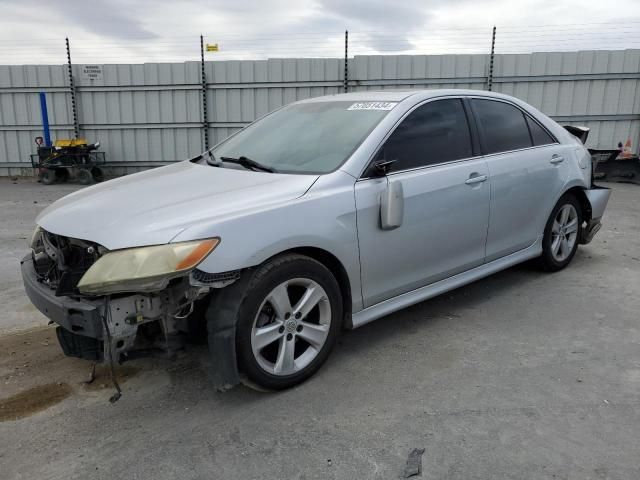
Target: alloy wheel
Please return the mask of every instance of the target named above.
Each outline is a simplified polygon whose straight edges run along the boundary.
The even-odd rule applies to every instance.
[[[566,204],[561,207],[557,213],[552,226],[551,253],[554,259],[558,262],[564,261],[572,252],[577,240],[578,230],[578,215],[575,207],[570,204]]]
[[[263,301],[254,320],[251,335],[251,345],[254,357],[262,369],[271,374],[281,376],[295,374],[310,364],[321,350],[327,339],[332,321],[331,307],[328,295],[318,282],[305,278],[294,278],[281,283],[272,290]]]

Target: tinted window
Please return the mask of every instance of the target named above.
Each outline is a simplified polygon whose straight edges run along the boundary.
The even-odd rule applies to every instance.
[[[530,131],[534,146],[546,145],[550,144],[555,143],[555,141],[546,130],[535,121],[531,118],[525,115]]]
[[[459,99],[447,99],[431,102],[419,107],[406,117],[391,135],[385,144],[381,153],[381,157],[387,160],[397,160],[390,171],[403,170],[470,157],[472,153],[470,134],[463,106]]]
[[[484,137],[486,153],[493,153],[514,150],[533,146],[525,118],[523,114],[518,108],[503,102],[488,100],[481,100],[476,99],[472,100],[476,116]]]

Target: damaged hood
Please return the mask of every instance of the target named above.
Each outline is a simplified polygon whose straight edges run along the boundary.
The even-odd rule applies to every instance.
[[[233,168],[221,168],[196,164],[187,161],[119,178],[75,192],[53,203],[38,216],[35,223],[51,233],[95,242],[111,250],[115,249],[167,243],[188,227],[197,223],[222,221],[227,216],[240,215],[244,212],[292,200],[303,195],[317,179],[317,175],[296,175],[265,173]]]

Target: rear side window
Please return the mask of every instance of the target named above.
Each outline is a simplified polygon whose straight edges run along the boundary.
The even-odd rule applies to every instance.
[[[533,142],[533,146],[539,146],[551,144],[555,143],[555,141],[547,131],[534,120],[525,114]]]
[[[421,106],[408,115],[389,137],[378,157],[387,160],[397,160],[391,168],[392,172],[436,164],[466,158],[473,156],[469,129],[464,109],[460,99],[444,99],[431,102]]]
[[[532,143],[527,123],[523,114],[518,108],[504,102],[480,99],[472,99],[474,111],[484,138],[485,153],[495,153],[531,147]]]

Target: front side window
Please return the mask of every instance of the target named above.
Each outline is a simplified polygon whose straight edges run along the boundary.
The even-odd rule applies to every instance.
[[[532,143],[525,117],[519,109],[507,103],[498,101],[481,99],[472,99],[473,109],[484,138],[484,153],[488,154],[508,151],[531,147]]]
[[[396,102],[360,102],[331,101],[295,104],[285,107],[253,123],[213,149],[212,153],[217,160],[226,157],[247,157],[280,173],[324,174],[337,169],[355,150],[381,120],[395,106]]]
[[[404,170],[472,157],[473,155],[470,133],[464,109],[460,99],[444,99],[427,103],[417,108],[407,116],[391,135],[385,143],[377,158],[387,160],[396,160],[390,170],[391,172]]]

